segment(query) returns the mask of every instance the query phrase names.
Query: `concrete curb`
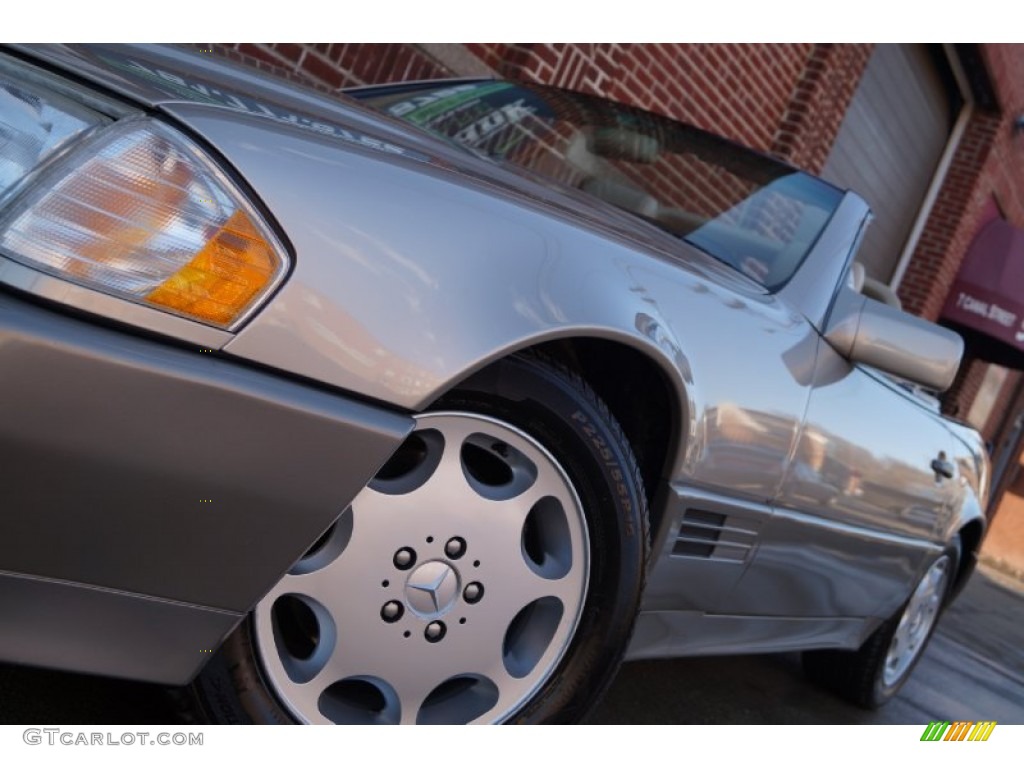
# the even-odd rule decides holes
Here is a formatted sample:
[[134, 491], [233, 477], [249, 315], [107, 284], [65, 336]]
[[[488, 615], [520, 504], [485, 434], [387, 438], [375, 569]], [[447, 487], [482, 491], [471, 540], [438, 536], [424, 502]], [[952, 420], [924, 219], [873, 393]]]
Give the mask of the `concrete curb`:
[[1016, 581], [1020, 590], [1024, 590], [1024, 570], [1014, 565], [1003, 559], [983, 554], [979, 556], [979, 565], [997, 572]]

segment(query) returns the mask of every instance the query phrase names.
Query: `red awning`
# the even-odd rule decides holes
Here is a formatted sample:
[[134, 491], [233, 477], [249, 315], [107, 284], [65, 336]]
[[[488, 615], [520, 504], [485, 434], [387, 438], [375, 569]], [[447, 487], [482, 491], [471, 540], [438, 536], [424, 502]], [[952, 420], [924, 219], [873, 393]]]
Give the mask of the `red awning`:
[[964, 335], [969, 352], [977, 357], [1009, 367], [1024, 369], [1024, 231], [997, 217], [986, 225], [977, 235], [971, 245], [948, 295], [941, 317], [944, 323], [953, 327]]

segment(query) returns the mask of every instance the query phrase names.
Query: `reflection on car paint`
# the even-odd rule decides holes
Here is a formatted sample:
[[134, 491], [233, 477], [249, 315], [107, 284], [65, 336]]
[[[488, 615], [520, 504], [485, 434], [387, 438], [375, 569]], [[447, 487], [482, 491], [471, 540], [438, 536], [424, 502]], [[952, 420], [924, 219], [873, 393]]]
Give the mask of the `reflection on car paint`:
[[422, 153], [368, 135], [353, 129], [346, 128], [295, 112], [286, 111], [259, 101], [245, 95], [223, 90], [195, 79], [157, 67], [149, 67], [135, 60], [106, 52], [100, 52], [96, 55], [114, 68], [129, 71], [148, 80], [171, 93], [185, 96], [190, 100], [225, 106], [238, 110], [266, 117], [337, 138], [366, 148], [398, 155], [422, 162], [429, 162], [430, 158]]

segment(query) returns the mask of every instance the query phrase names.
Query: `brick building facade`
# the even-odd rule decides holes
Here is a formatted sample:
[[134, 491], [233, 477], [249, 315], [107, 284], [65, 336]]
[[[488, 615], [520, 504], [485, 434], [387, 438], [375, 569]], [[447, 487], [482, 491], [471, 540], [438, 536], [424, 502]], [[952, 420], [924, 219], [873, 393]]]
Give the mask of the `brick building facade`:
[[[669, 115], [773, 154], [812, 172], [822, 173], [837, 142], [841, 128], [877, 47], [869, 44], [500, 44], [219, 44], [213, 49], [222, 55], [330, 91], [354, 85], [457, 76], [494, 76], [535, 81], [598, 94]], [[980, 226], [995, 215], [1024, 228], [1024, 45], [915, 46], [938, 62], [939, 77], [950, 94], [951, 128], [923, 199], [908, 202], [915, 213], [913, 230], [892, 283], [907, 310], [933, 320], [939, 319], [950, 288]], [[1017, 467], [1024, 431], [1015, 427], [1017, 414], [1024, 411], [1024, 375], [1020, 370], [999, 369], [975, 357], [970, 349], [957, 380], [942, 402], [946, 411], [972, 420], [993, 444], [994, 455], [1013, 453], [1011, 469]], [[1015, 471], [1005, 472], [999, 489], [1009, 486], [1013, 496]], [[1024, 568], [1024, 531], [1022, 535], [1020, 566]]]

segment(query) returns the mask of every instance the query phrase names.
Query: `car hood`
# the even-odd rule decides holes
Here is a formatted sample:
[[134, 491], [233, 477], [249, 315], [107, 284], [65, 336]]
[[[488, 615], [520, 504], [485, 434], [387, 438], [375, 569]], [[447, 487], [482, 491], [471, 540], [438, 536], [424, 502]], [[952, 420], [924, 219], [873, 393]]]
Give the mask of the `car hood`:
[[464, 148], [364, 106], [343, 94], [324, 94], [303, 84], [274, 77], [215, 55], [167, 45], [17, 45], [5, 49], [63, 72], [70, 72], [87, 81], [152, 110], [175, 114], [175, 106], [185, 103], [204, 104], [254, 115], [337, 139], [340, 144], [411, 160], [460, 175], [461, 181], [498, 188], [504, 194], [509, 194], [613, 237], [623, 237], [657, 255], [705, 277], [729, 284], [745, 293], [764, 293], [756, 284], [711, 257], [634, 216], [582, 192], [477, 155]]
[[[355, 129], [368, 120], [368, 111], [343, 95], [325, 95], [303, 84], [270, 76], [248, 67], [237, 65], [221, 57], [167, 45], [17, 45], [7, 49], [57, 69], [68, 72], [150, 109], [186, 102], [214, 105], [258, 115], [373, 148], [421, 157], [426, 153], [438, 151], [438, 142], [392, 119], [373, 116], [375, 142], [363, 141], [368, 137]], [[399, 143], [391, 146], [389, 138]]]

